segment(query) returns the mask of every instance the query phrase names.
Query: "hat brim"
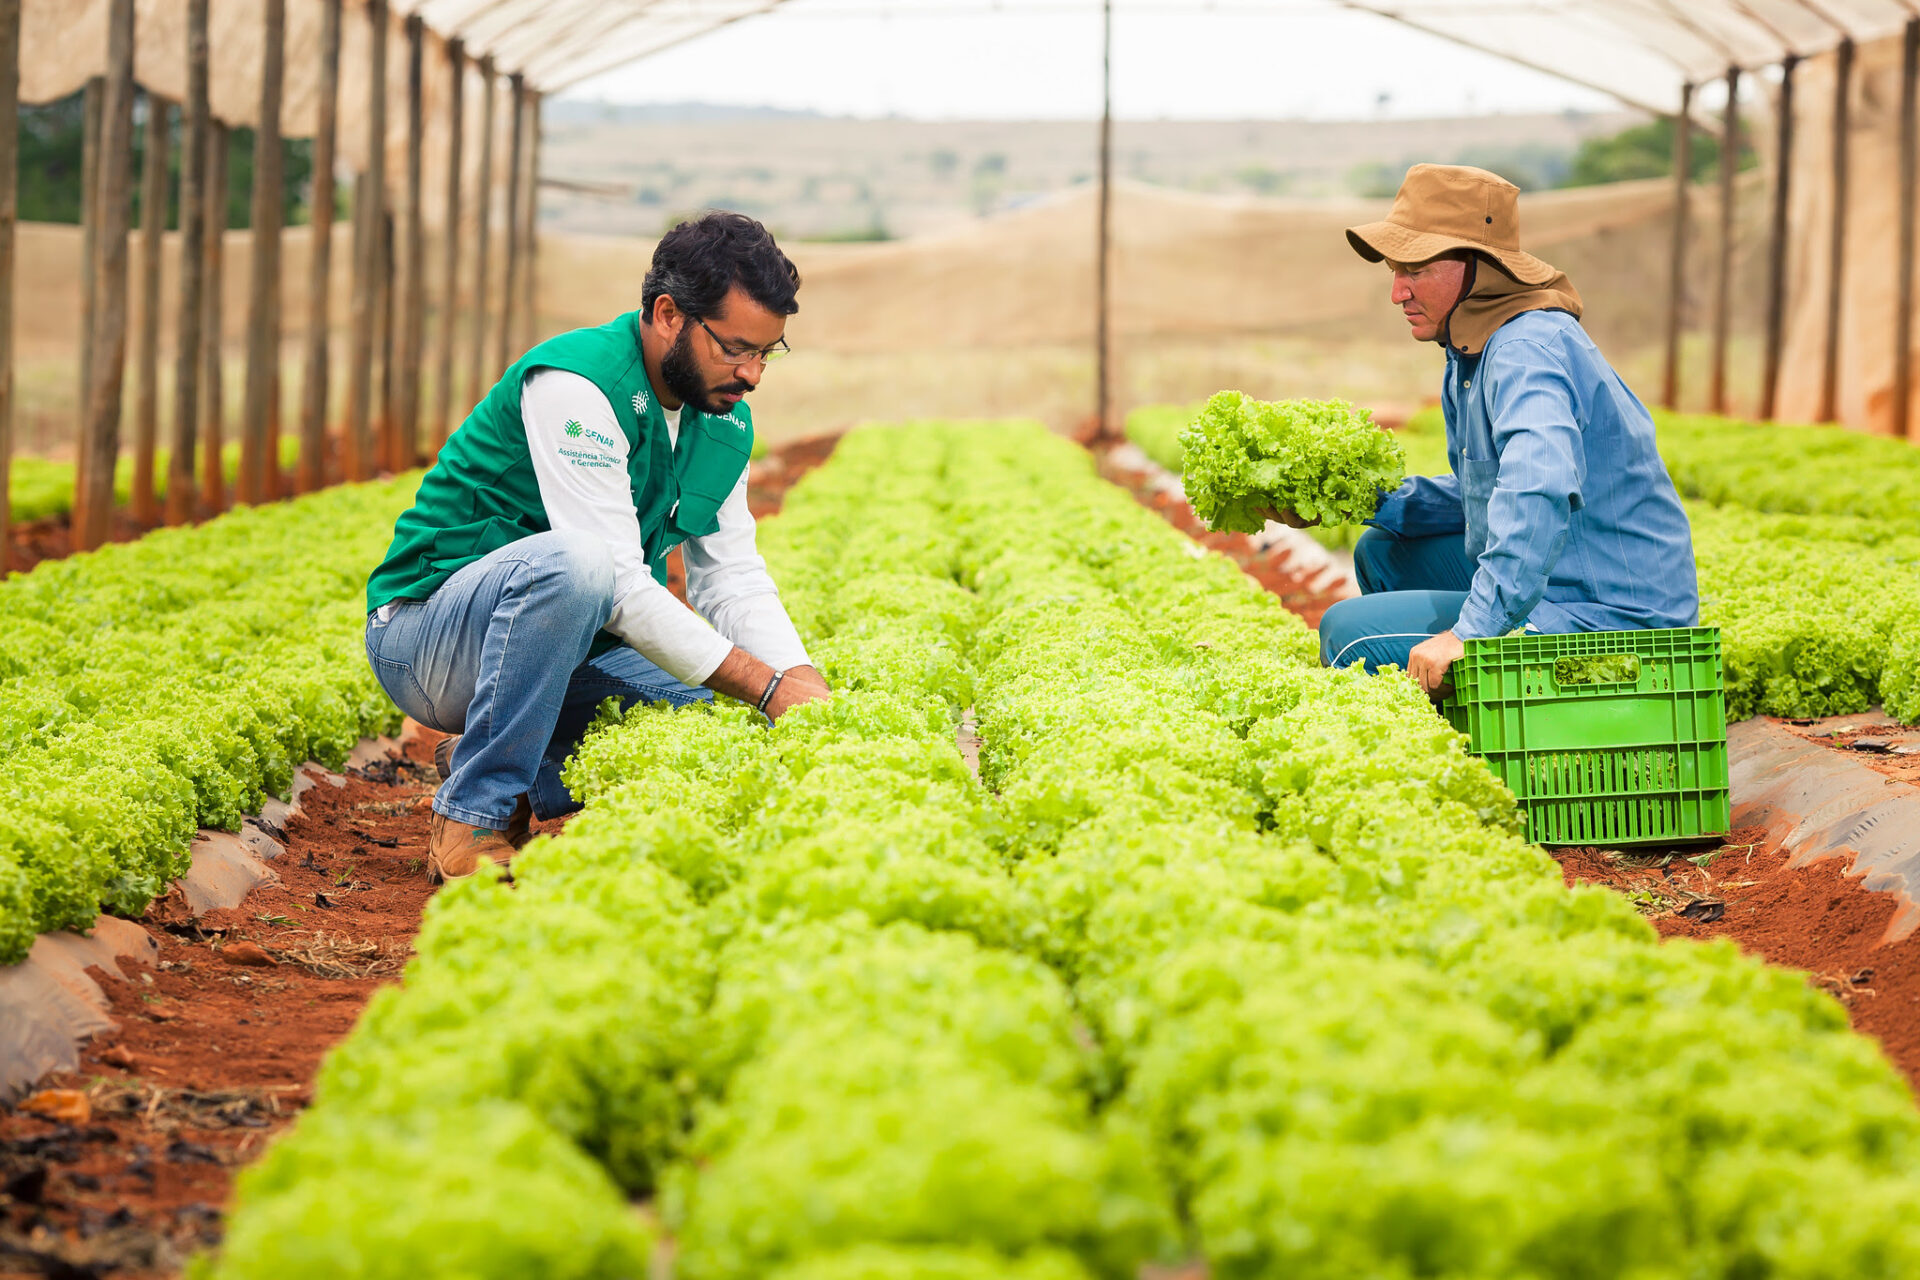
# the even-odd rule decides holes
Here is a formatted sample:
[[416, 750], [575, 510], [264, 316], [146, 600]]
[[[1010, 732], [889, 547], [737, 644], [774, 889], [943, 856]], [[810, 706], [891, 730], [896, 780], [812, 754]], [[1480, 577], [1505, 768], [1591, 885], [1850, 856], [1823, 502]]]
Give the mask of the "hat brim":
[[1371, 262], [1392, 261], [1406, 264], [1423, 263], [1449, 252], [1467, 250], [1486, 256], [1522, 284], [1545, 285], [1561, 274], [1555, 267], [1523, 251], [1510, 250], [1455, 236], [1413, 230], [1390, 221], [1380, 221], [1346, 229], [1346, 235], [1354, 250], [1364, 259]]

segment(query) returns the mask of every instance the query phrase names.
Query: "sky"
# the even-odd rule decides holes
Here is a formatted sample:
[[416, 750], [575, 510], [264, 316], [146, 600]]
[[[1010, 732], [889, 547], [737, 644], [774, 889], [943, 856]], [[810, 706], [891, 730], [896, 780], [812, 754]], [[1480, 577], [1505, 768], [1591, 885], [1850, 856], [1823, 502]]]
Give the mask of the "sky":
[[[1098, 13], [1043, 13], [983, 0], [961, 12], [929, 12], [911, 0], [893, 0], [884, 14], [846, 12], [849, 6], [815, 0], [743, 22], [573, 87], [564, 96], [573, 99], [630, 103], [702, 102], [816, 111], [832, 115], [926, 119], [1086, 119], [1100, 114], [1100, 54]], [[1126, 13], [1114, 21], [1115, 114], [1130, 119], [1376, 119], [1616, 108], [1613, 99], [1360, 13]]]

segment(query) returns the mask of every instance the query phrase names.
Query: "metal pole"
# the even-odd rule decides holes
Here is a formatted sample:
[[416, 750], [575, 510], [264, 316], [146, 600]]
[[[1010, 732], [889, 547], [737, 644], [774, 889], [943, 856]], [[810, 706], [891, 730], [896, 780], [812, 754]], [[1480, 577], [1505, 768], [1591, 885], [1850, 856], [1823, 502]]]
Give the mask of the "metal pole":
[[195, 448], [198, 423], [205, 259], [204, 246], [211, 194], [208, 184], [208, 0], [188, 0], [187, 95], [183, 103], [180, 208], [180, 294], [176, 328], [175, 397], [169, 461], [166, 518], [171, 525], [189, 520], [194, 510]]
[[392, 471], [401, 472], [416, 465], [419, 451], [419, 427], [421, 392], [420, 365], [423, 354], [425, 289], [424, 230], [422, 206], [424, 125], [423, 94], [424, 23], [417, 13], [409, 16], [405, 27], [408, 47], [406, 184], [403, 258], [404, 268], [400, 334], [397, 339], [399, 366], [396, 379], [398, 407], [387, 465]]
[[1856, 48], [1851, 38], [1846, 38], [1836, 47], [1836, 75], [1832, 130], [1832, 171], [1833, 215], [1830, 229], [1825, 343], [1817, 421], [1832, 422], [1837, 416], [1840, 343], [1843, 315], [1846, 224], [1848, 208], [1850, 104]]
[[1670, 273], [1665, 365], [1661, 403], [1670, 411], [1678, 408], [1682, 335], [1685, 305], [1686, 250], [1689, 233], [1692, 150], [1691, 114], [1694, 84], [1683, 84], [1680, 108], [1676, 118], [1673, 145], [1674, 212], [1670, 257]]
[[377, 275], [384, 199], [387, 0], [369, 0], [367, 10], [370, 27], [370, 88], [367, 114], [368, 166], [355, 188], [354, 221], [355, 254], [349, 365], [348, 421], [342, 442], [346, 479], [359, 481], [370, 477], [376, 457], [371, 422], [373, 387], [372, 372], [379, 286]]
[[134, 0], [112, 0], [109, 7], [107, 73], [102, 104], [98, 201], [99, 245], [97, 324], [81, 449], [86, 485], [76, 491], [73, 545], [76, 550], [92, 550], [110, 537], [127, 344], [128, 259], [131, 212], [132, 110], [134, 91]]
[[[100, 137], [105, 86], [103, 76], [89, 77], [84, 89], [81, 194], [81, 319], [79, 375], [74, 419], [77, 425], [84, 422], [91, 389], [98, 295]], [[69, 518], [75, 521], [86, 486], [87, 455], [76, 426], [76, 454], [75, 509]]]
[[488, 55], [479, 64], [483, 87], [481, 118], [480, 155], [476, 203], [476, 273], [472, 307], [473, 327], [470, 339], [470, 363], [469, 404], [478, 405], [486, 390], [485, 340], [489, 307], [488, 283], [491, 248], [491, 214], [494, 201], [493, 161], [497, 120], [497, 77], [492, 56]]
[[1727, 411], [1727, 356], [1730, 332], [1736, 227], [1735, 208], [1740, 136], [1739, 104], [1740, 70], [1737, 65], [1729, 67], [1727, 77], [1728, 99], [1725, 110], [1720, 155], [1719, 265], [1716, 282], [1710, 400], [1712, 413], [1724, 415]]
[[154, 479], [158, 421], [158, 346], [162, 244], [168, 218], [170, 103], [165, 99], [149, 93], [145, 153], [143, 160], [141, 228], [142, 254], [140, 281], [141, 314], [136, 351], [137, 382], [134, 422], [134, 466], [131, 490], [132, 517], [143, 525], [154, 523], [158, 516]]
[[435, 383], [435, 407], [433, 418], [435, 452], [451, 430], [453, 368], [456, 322], [458, 311], [463, 148], [465, 59], [463, 43], [456, 39], [446, 46], [451, 80], [448, 129], [448, 177], [444, 207], [442, 304], [440, 308]]
[[1782, 79], [1778, 107], [1769, 253], [1768, 295], [1766, 318], [1766, 343], [1760, 415], [1763, 420], [1772, 420], [1777, 414], [1777, 395], [1783, 354], [1787, 259], [1790, 215], [1789, 204], [1795, 128], [1794, 109], [1794, 83], [1799, 57], [1790, 54], [1782, 63]]
[[1102, 88], [1103, 106], [1099, 137], [1099, 173], [1096, 281], [1096, 439], [1111, 440], [1117, 435], [1112, 419], [1111, 286], [1112, 192], [1112, 0], [1103, 0]]
[[201, 445], [201, 506], [208, 516], [220, 513], [226, 505], [223, 447], [224, 427], [224, 306], [224, 238], [229, 216], [228, 163], [231, 141], [226, 124], [210, 118], [207, 141], [207, 212], [204, 252], [205, 313], [202, 337], [203, 348]]
[[273, 366], [277, 363], [279, 239], [281, 215], [281, 143], [279, 123], [284, 59], [285, 0], [265, 0], [263, 70], [260, 113], [255, 132], [247, 357], [240, 464], [236, 489], [236, 501], [254, 504], [273, 496], [272, 473], [277, 473], [276, 444], [269, 422], [274, 385]]
[[1894, 433], [1904, 438], [1911, 437], [1912, 360], [1915, 257], [1916, 150], [1916, 88], [1920, 78], [1920, 17], [1908, 20], [1904, 32], [1899, 125], [1899, 194], [1897, 304], [1895, 323], [1892, 409]]
[[514, 341], [518, 331], [515, 306], [520, 265], [520, 188], [524, 159], [524, 128], [525, 82], [522, 75], [516, 73], [509, 77], [511, 124], [506, 200], [506, 249], [504, 294], [496, 365], [503, 370], [512, 362], [515, 353]]
[[326, 435], [329, 381], [331, 243], [334, 217], [342, 0], [322, 0], [320, 92], [313, 161], [309, 296], [297, 491], [310, 493], [326, 484]]
[[18, 173], [19, 52], [22, 0], [0, 0], [0, 579], [10, 571], [10, 466], [13, 449], [15, 406], [14, 397], [13, 304]]

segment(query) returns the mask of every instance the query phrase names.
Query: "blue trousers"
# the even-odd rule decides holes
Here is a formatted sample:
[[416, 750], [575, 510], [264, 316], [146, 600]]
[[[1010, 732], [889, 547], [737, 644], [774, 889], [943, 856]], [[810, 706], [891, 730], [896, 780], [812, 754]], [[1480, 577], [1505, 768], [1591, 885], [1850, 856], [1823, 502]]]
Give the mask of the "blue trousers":
[[1412, 649], [1424, 640], [1454, 627], [1471, 585], [1476, 565], [1466, 555], [1462, 533], [1405, 538], [1370, 526], [1354, 547], [1356, 577], [1363, 595], [1329, 607], [1320, 624], [1321, 656], [1325, 666], [1347, 666], [1362, 661], [1370, 672], [1387, 665], [1406, 666]]
[[432, 729], [462, 735], [432, 807], [453, 821], [504, 830], [521, 796], [529, 796], [534, 816], [548, 820], [579, 808], [558, 775], [606, 697], [617, 697], [626, 705], [664, 701], [676, 706], [712, 698], [712, 691], [688, 687], [627, 646], [588, 660], [589, 648], [613, 612], [614, 574], [610, 552], [601, 538], [557, 530], [521, 539], [458, 571], [423, 602], [396, 602], [370, 615], [365, 639], [369, 661], [384, 690], [407, 715]]

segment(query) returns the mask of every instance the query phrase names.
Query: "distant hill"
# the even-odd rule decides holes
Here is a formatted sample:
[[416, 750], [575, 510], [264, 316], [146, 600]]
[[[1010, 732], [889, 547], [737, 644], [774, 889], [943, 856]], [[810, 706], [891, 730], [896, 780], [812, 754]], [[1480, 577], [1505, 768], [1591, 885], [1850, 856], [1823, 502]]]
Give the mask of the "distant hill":
[[[636, 105], [562, 101], [547, 106], [542, 170], [560, 183], [541, 192], [541, 225], [556, 231], [651, 236], [679, 217], [709, 206], [736, 208], [762, 218], [785, 237], [844, 240], [894, 238], [951, 227], [1020, 207], [1093, 179], [1097, 128], [1089, 121], [923, 121], [834, 117], [770, 108], [688, 103]], [[1581, 141], [1617, 133], [1639, 118], [1620, 112], [1357, 122], [1289, 121], [1120, 121], [1115, 128], [1116, 163], [1122, 178], [1194, 192], [1316, 198], [1390, 194], [1407, 166], [1421, 160], [1477, 164], [1501, 172], [1529, 190], [1555, 186], [1565, 179]]]
[[746, 106], [697, 102], [645, 104], [599, 102], [560, 98], [547, 102], [542, 110], [547, 124], [679, 124], [771, 119], [794, 120], [822, 120], [830, 118], [818, 112], [791, 110], [769, 106]]

